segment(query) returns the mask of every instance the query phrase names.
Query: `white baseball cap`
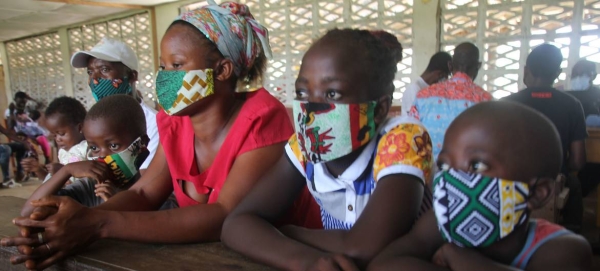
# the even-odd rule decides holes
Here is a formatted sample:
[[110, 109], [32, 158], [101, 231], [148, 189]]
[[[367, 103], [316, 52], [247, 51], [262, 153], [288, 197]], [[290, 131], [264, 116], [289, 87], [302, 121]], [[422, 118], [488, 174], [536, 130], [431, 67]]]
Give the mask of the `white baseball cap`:
[[71, 58], [71, 65], [76, 68], [84, 68], [88, 66], [88, 60], [90, 56], [103, 60], [111, 62], [120, 62], [131, 69], [137, 71], [138, 67], [138, 59], [134, 51], [126, 44], [119, 40], [105, 37], [89, 51], [80, 51], [75, 53]]

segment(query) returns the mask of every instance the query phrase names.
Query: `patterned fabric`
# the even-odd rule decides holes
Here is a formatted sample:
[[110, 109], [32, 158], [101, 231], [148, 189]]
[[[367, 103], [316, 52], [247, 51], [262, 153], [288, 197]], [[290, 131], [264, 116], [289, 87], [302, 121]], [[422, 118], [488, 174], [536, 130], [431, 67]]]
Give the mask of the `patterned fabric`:
[[560, 226], [541, 219], [532, 219], [529, 223], [527, 238], [527, 240], [521, 251], [513, 261], [511, 266], [524, 270], [525, 270], [531, 258], [540, 247], [548, 241], [567, 234], [575, 234]]
[[82, 140], [81, 142], [76, 145], [72, 146], [69, 150], [61, 149], [59, 150], [58, 155], [59, 162], [64, 165], [70, 163], [82, 161], [86, 161], [87, 159], [87, 142], [86, 140]]
[[307, 159], [314, 163], [319, 163], [333, 160], [348, 154], [370, 142], [376, 135], [374, 119], [374, 110], [376, 106], [376, 102], [371, 102], [360, 104], [348, 104], [318, 103], [294, 101], [293, 106], [293, 112], [296, 135], [302, 151]]
[[114, 176], [113, 183], [118, 187], [122, 187], [129, 183], [137, 174], [139, 168], [144, 161], [148, 154], [146, 146], [142, 143], [141, 138], [138, 138], [123, 151], [104, 157], [88, 157], [88, 160], [95, 160], [106, 163], [110, 168]]
[[462, 247], [486, 247], [500, 240], [528, 221], [527, 200], [529, 189], [527, 184], [521, 182], [489, 177], [478, 174], [473, 174], [452, 169], [437, 172], [434, 182], [434, 208], [439, 229], [444, 239]]
[[272, 57], [268, 36], [268, 30], [257, 22], [246, 5], [233, 2], [224, 2], [218, 5], [212, 0], [208, 0], [209, 5], [181, 14], [176, 20], [183, 20], [193, 25], [217, 46], [218, 50], [227, 58], [231, 59], [235, 65], [235, 71], [236, 75], [240, 76], [241, 72], [253, 66], [255, 60], [263, 51], [267, 58]]
[[[418, 143], [428, 134], [425, 129], [416, 119], [404, 117], [395, 117], [382, 124], [377, 137], [372, 138], [352, 164], [339, 176], [332, 176], [328, 171], [324, 163], [313, 163], [307, 160], [303, 154], [300, 144], [295, 135], [291, 137], [286, 146], [286, 152], [290, 160], [297, 169], [306, 179], [309, 190], [321, 208], [321, 217], [324, 229], [350, 229], [361, 215], [376, 187], [377, 181], [389, 175], [400, 174], [410, 174], [419, 178], [424, 182], [428, 180], [424, 179], [431, 174], [431, 153], [426, 154], [427, 148], [419, 147]], [[424, 195], [419, 215], [427, 211], [431, 206], [431, 197], [429, 189], [425, 189]], [[395, 144], [409, 147], [393, 150]], [[423, 155], [419, 155], [419, 149], [424, 150]]]
[[159, 71], [156, 80], [156, 90], [159, 103], [163, 108], [167, 114], [172, 115], [177, 113], [193, 103], [201, 99], [214, 93], [213, 69], [207, 69], [205, 70], [175, 71]]
[[450, 124], [458, 115], [471, 106], [477, 103], [491, 100], [492, 96], [480, 87], [473, 83], [472, 79], [467, 75], [458, 71], [450, 80], [435, 84], [419, 91], [415, 102], [409, 114], [410, 115], [420, 120], [430, 133], [433, 146], [434, 159], [436, 159], [442, 147], [444, 137], [446, 130]]
[[130, 94], [132, 90], [131, 86], [126, 76], [122, 79], [115, 79], [111, 80], [102, 78], [90, 79], [89, 85], [93, 95], [96, 101], [98, 101], [108, 96], [116, 94]]

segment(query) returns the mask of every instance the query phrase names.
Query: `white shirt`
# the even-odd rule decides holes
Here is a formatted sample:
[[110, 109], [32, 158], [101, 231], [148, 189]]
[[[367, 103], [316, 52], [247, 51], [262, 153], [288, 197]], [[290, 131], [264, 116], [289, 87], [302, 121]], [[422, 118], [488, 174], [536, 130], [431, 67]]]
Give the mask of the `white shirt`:
[[147, 135], [150, 140], [147, 147], [149, 151], [149, 155], [139, 169], [147, 169], [155, 154], [158, 146], [159, 141], [159, 137], [158, 130], [156, 122], [156, 117], [157, 111], [147, 105], [142, 101], [141, 106], [144, 112], [146, 122], [147, 130]]
[[414, 79], [413, 82], [407, 86], [403, 94], [401, 107], [402, 115], [408, 115], [409, 112], [411, 108], [414, 104], [418, 91], [425, 88], [429, 86], [423, 79], [422, 77], [418, 77], [415, 81]]

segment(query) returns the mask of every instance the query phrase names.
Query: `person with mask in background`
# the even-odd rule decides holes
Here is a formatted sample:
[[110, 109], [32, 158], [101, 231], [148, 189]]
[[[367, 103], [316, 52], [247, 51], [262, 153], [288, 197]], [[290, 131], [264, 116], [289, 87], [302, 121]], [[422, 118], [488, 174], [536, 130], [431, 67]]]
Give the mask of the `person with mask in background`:
[[[597, 76], [596, 63], [581, 58], [574, 66], [571, 74], [570, 91], [566, 92], [579, 100], [582, 105], [586, 121], [587, 127], [600, 127], [600, 88], [592, 84]], [[600, 164], [587, 162], [584, 166], [578, 173], [577, 176], [581, 183], [583, 197], [587, 196], [596, 186], [600, 181]]]
[[156, 152], [159, 141], [159, 137], [156, 118], [157, 111], [145, 103], [136, 90], [136, 83], [138, 80], [138, 59], [136, 53], [125, 43], [119, 40], [105, 37], [94, 47], [89, 51], [80, 51], [75, 53], [71, 59], [71, 65], [75, 68], [87, 68], [87, 73], [89, 76], [89, 85], [93, 96], [96, 101], [115, 94], [126, 94], [131, 96], [139, 102], [144, 112], [146, 123], [146, 133], [150, 140], [147, 146], [150, 154], [140, 168], [140, 173], [143, 174], [149, 166]]
[[566, 92], [579, 100], [583, 108], [587, 126], [593, 126], [597, 127], [600, 126], [600, 88], [593, 85], [593, 82], [597, 76], [596, 63], [581, 58], [575, 65], [572, 70], [569, 91]]

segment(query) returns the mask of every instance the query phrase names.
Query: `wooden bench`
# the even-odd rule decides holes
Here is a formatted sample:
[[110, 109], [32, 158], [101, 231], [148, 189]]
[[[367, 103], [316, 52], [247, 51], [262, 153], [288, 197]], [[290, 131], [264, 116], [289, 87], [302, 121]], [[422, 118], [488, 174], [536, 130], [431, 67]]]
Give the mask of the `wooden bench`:
[[[222, 243], [191, 244], [185, 245], [156, 245], [110, 240], [102, 240], [97, 242], [77, 255], [70, 257], [46, 270], [106, 270], [123, 271], [142, 270], [147, 271], [184, 270], [275, 270], [256, 263], [228, 249]], [[13, 197], [0, 197], [0, 237], [15, 236], [18, 230], [11, 222], [13, 218], [19, 215], [21, 207], [25, 203], [24, 199]], [[11, 265], [9, 261], [11, 255], [16, 254], [16, 249], [11, 247], [0, 247], [0, 271], [26, 270], [23, 265]]]

